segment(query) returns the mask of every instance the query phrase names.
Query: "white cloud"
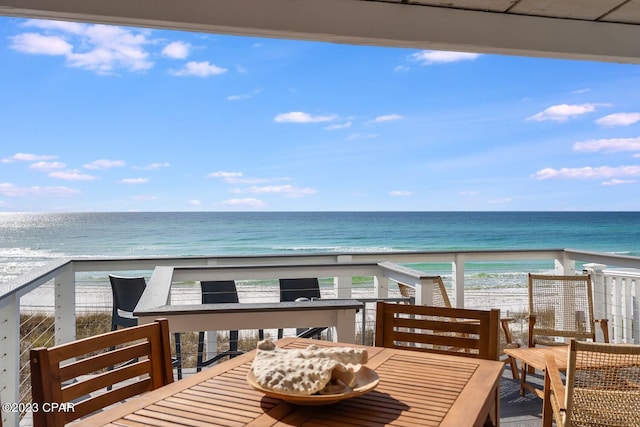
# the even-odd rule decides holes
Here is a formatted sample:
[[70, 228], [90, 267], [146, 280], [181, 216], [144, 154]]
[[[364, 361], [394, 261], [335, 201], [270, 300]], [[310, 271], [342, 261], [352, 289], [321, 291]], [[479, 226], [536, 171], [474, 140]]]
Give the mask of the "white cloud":
[[588, 103], [578, 105], [562, 104], [551, 106], [545, 109], [545, 110], [527, 118], [527, 120], [540, 121], [545, 121], [549, 120], [561, 122], [566, 122], [567, 120], [587, 113], [594, 112], [598, 106], [606, 106], [609, 104], [596, 104]]
[[0, 195], [13, 198], [28, 197], [42, 197], [46, 196], [65, 197], [71, 197], [82, 192], [77, 190], [62, 186], [48, 186], [42, 187], [38, 186], [24, 187], [18, 187], [11, 183], [0, 183]]
[[241, 193], [272, 194], [281, 194], [287, 197], [299, 198], [307, 195], [311, 195], [317, 193], [317, 190], [311, 188], [305, 187], [297, 187], [286, 184], [288, 185], [272, 186], [253, 186], [243, 190], [234, 190], [234, 192]]
[[166, 57], [174, 59], [183, 59], [187, 58], [189, 54], [191, 49], [191, 45], [189, 43], [185, 43], [180, 41], [176, 41], [169, 44], [165, 46], [162, 50], [161, 54]]
[[596, 123], [604, 127], [617, 127], [628, 126], [640, 122], [640, 112], [632, 112], [628, 113], [617, 113], [608, 115], [596, 120]]
[[[243, 176], [243, 173], [239, 172], [231, 172], [219, 171], [208, 174], [209, 177], [220, 178], [225, 182], [231, 184], [258, 184], [262, 183], [271, 182], [286, 181], [291, 179], [287, 177], [273, 178], [247, 178]], [[237, 193], [241, 190], [236, 190]]]
[[410, 67], [408, 67], [403, 65], [399, 65], [395, 67], [394, 67], [393, 71], [396, 72], [406, 72], [410, 71]]
[[391, 114], [389, 115], [385, 115], [379, 116], [373, 119], [372, 122], [377, 123], [399, 120], [403, 118], [401, 115], [395, 114]]
[[350, 121], [340, 124], [336, 124], [325, 127], [324, 129], [329, 130], [334, 130], [350, 128], [352, 126], [352, 122]]
[[93, 71], [99, 74], [112, 74], [117, 70], [122, 69], [128, 71], [142, 71], [150, 68], [155, 64], [148, 60], [149, 55], [144, 46], [152, 42], [147, 39], [148, 30], [133, 30], [120, 27], [97, 24], [87, 24], [56, 21], [34, 20], [29, 20], [23, 25], [41, 30], [45, 33], [36, 33], [30, 32], [17, 35], [12, 38], [11, 48], [24, 53], [54, 55], [65, 57], [67, 66]]
[[83, 165], [84, 169], [99, 170], [108, 169], [125, 166], [125, 161], [119, 160], [100, 159]]
[[117, 181], [117, 183], [126, 184], [141, 184], [148, 183], [150, 179], [146, 178], [127, 178]]
[[163, 163], [152, 163], [146, 166], [142, 167], [134, 167], [134, 169], [141, 170], [155, 170], [163, 168], [170, 167], [170, 163], [166, 162], [161, 162]]
[[28, 169], [32, 169], [44, 172], [50, 172], [54, 170], [60, 169], [64, 169], [66, 166], [66, 164], [61, 162], [52, 162], [40, 161], [30, 165]]
[[612, 167], [608, 166], [594, 167], [570, 168], [564, 168], [558, 169], [548, 168], [542, 169], [533, 174], [532, 177], [539, 180], [552, 179], [558, 179], [562, 178], [567, 179], [604, 178], [611, 178], [631, 176], [640, 176], [640, 166], [636, 165], [630, 165], [628, 166], [624, 166]]
[[193, 61], [189, 61], [182, 69], [175, 71], [173, 70], [169, 72], [176, 76], [187, 76], [208, 77], [225, 73], [228, 70], [225, 68], [219, 67], [206, 61], [199, 62]]
[[419, 62], [423, 65], [450, 63], [468, 60], [474, 60], [482, 55], [474, 53], [457, 52], [425, 50], [412, 54], [411, 58]]
[[337, 119], [337, 117], [333, 115], [313, 115], [308, 113], [302, 112], [290, 112], [286, 113], [279, 114], [275, 117], [275, 121], [279, 123], [310, 123], [327, 122], [332, 121]]
[[580, 94], [589, 92], [592, 90], [589, 88], [586, 88], [582, 89], [576, 90], [571, 93], [575, 94]]
[[638, 182], [635, 180], [628, 180], [616, 179], [612, 179], [607, 181], [602, 182], [602, 185], [606, 186], [621, 185], [628, 184], [632, 184]]
[[377, 138], [379, 134], [365, 133], [354, 133], [345, 138], [346, 141], [356, 140]]
[[606, 153], [632, 151], [640, 151], [640, 137], [636, 138], [624, 138], [606, 139], [578, 142], [573, 145], [573, 150], [580, 152], [602, 152]]
[[229, 206], [233, 206], [257, 208], [261, 208], [267, 205], [261, 200], [253, 198], [242, 198], [240, 199], [230, 199], [222, 202], [223, 205]]
[[410, 191], [402, 190], [398, 190], [389, 192], [390, 197], [391, 196], [398, 197], [403, 197], [412, 196], [414, 193]]
[[38, 155], [27, 153], [17, 153], [12, 156], [5, 158], [0, 161], [3, 163], [8, 163], [18, 161], [24, 161], [33, 162], [50, 160], [58, 158], [57, 156], [49, 155]]
[[37, 33], [24, 33], [11, 37], [12, 43], [10, 48], [19, 52], [28, 54], [41, 55], [65, 56], [72, 53], [73, 46], [66, 41], [63, 37], [57, 36], [47, 36]]
[[55, 172], [49, 173], [49, 177], [66, 180], [73, 181], [91, 181], [97, 179], [97, 178], [91, 175], [85, 174], [80, 173], [75, 171], [61, 171], [59, 172]]
[[254, 91], [245, 94], [235, 95], [231, 95], [226, 98], [227, 100], [232, 101], [244, 100], [249, 99], [255, 96], [261, 92], [263, 90], [259, 89], [255, 89]]
[[202, 204], [203, 203], [199, 200], [195, 199], [192, 199], [187, 201], [187, 204], [191, 206], [201, 206]]
[[208, 174], [209, 177], [220, 178], [222, 178], [224, 182], [231, 183], [236, 183], [240, 180], [244, 173], [240, 172], [232, 172], [222, 171], [219, 171]]

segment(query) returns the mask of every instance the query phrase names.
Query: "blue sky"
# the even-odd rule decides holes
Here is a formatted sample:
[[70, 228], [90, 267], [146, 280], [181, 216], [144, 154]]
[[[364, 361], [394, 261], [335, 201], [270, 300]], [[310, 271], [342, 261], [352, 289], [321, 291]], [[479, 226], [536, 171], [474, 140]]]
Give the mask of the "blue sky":
[[199, 211], [419, 210], [640, 210], [640, 66], [636, 65], [331, 44], [0, 17], [0, 211]]

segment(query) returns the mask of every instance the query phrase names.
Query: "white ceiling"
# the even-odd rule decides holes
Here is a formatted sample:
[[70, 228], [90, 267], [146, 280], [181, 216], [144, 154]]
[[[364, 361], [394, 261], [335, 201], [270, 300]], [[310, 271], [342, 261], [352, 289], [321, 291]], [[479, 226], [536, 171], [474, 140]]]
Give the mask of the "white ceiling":
[[325, 41], [343, 43], [494, 53], [635, 63], [640, 63], [640, 0], [324, 0], [0, 0], [0, 15], [93, 22], [218, 33]]

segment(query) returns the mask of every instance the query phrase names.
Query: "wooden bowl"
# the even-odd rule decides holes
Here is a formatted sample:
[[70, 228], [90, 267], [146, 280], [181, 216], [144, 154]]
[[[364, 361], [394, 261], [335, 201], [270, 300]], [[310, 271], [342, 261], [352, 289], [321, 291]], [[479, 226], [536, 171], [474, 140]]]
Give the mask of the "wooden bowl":
[[286, 402], [299, 405], [310, 406], [316, 406], [333, 404], [343, 400], [355, 397], [366, 393], [374, 389], [379, 384], [379, 378], [376, 372], [368, 367], [362, 366], [356, 373], [356, 385], [352, 388], [347, 387], [347, 391], [342, 393], [332, 394], [295, 395], [279, 393], [262, 387], [258, 384], [251, 370], [247, 376], [247, 381], [253, 388], [262, 392], [268, 396], [280, 399]]

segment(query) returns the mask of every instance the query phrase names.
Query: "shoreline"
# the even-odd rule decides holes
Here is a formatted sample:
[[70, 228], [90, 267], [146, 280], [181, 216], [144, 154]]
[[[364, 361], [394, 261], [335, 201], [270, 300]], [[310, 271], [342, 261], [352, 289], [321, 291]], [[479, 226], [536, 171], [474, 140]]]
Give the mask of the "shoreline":
[[[514, 313], [528, 312], [528, 289], [524, 287], [497, 287], [493, 288], [469, 289], [465, 291], [465, 308], [476, 309], [488, 309], [495, 308], [500, 309], [503, 316], [508, 316]], [[82, 313], [111, 311], [112, 303], [111, 289], [108, 284], [80, 284], [76, 286], [76, 313]], [[54, 309], [54, 290], [52, 284], [46, 284], [21, 297], [21, 312], [46, 313], [52, 313]], [[240, 303], [279, 302], [279, 285], [263, 285], [257, 286], [240, 282], [237, 286]], [[176, 286], [172, 295], [172, 304], [200, 304], [200, 288], [196, 286]], [[374, 298], [373, 286], [354, 286], [352, 290], [352, 298]], [[336, 298], [335, 290], [321, 285], [321, 294], [323, 298]], [[389, 289], [389, 298], [395, 298], [402, 297], [396, 287]]]

